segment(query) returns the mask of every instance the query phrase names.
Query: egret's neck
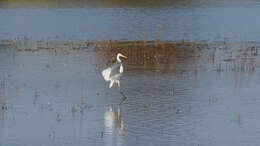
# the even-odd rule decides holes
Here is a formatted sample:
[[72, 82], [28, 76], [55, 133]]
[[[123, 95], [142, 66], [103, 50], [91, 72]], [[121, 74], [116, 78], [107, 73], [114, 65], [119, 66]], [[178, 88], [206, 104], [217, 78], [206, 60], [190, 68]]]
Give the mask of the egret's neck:
[[121, 73], [123, 73], [123, 65], [121, 63], [119, 71]]
[[118, 54], [117, 59], [118, 60], [116, 61], [121, 62], [120, 56]]

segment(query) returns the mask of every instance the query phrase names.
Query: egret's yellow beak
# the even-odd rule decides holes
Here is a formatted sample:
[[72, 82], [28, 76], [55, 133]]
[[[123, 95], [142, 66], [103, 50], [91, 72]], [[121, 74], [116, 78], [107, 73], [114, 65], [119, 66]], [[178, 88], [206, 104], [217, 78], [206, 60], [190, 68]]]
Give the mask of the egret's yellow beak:
[[123, 55], [120, 57], [126, 58], [128, 57]]

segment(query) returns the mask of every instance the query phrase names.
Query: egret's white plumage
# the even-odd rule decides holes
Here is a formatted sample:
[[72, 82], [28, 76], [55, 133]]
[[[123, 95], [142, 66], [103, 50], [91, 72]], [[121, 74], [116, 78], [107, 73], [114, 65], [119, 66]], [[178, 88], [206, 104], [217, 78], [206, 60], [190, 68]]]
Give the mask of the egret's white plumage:
[[120, 53], [118, 53], [117, 56], [117, 62], [112, 65], [112, 66], [107, 68], [102, 71], [102, 76], [104, 77], [105, 81], [110, 81], [109, 89], [110, 88], [112, 87], [114, 83], [117, 83], [119, 88], [120, 88], [120, 81], [119, 81], [121, 74], [122, 76], [123, 71], [123, 67], [120, 57], [128, 58]]

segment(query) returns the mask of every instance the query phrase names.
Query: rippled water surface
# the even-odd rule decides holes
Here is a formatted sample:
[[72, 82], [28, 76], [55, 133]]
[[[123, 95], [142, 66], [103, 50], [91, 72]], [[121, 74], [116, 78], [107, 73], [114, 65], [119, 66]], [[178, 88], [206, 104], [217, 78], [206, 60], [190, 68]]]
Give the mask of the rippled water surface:
[[152, 1], [133, 1], [133, 3], [126, 0], [122, 1], [111, 0], [111, 3], [100, 0], [95, 3], [91, 1], [75, 1], [74, 3], [66, 2], [51, 2], [47, 0], [44, 2], [26, 3], [12, 2], [0, 3], [0, 39], [13, 39], [22, 36], [35, 40], [98, 40], [102, 39], [129, 40], [154, 40], [158, 39], [167, 40], [176, 40], [211, 41], [228, 39], [234, 41], [259, 41], [260, 35], [260, 28], [259, 30], [260, 21], [257, 17], [260, 12], [258, 1], [251, 0], [247, 1], [233, 0], [224, 1], [202, 0], [187, 1], [171, 0], [165, 0], [160, 2]]
[[[63, 44], [49, 44], [44, 47], [36, 43], [33, 50], [29, 50], [27, 46], [34, 46], [30, 43], [2, 44], [0, 48], [0, 76], [1, 86], [0, 95], [1, 99], [0, 122], [0, 144], [4, 146], [25, 145], [73, 145], [77, 146], [84, 145], [191, 145], [254, 145], [259, 143], [259, 136], [260, 130], [258, 125], [260, 114], [259, 105], [260, 101], [258, 88], [259, 82], [259, 48], [257, 44], [228, 44], [224, 43], [212, 44], [179, 43], [147, 42], [136, 43], [130, 41], [130, 48], [127, 44], [106, 43], [95, 45], [76, 45], [71, 43]], [[115, 55], [119, 51], [127, 55], [128, 59], [123, 61], [125, 69], [121, 82], [121, 89], [127, 99], [119, 106], [122, 96], [116, 87], [109, 89], [99, 72], [113, 62]], [[113, 49], [117, 44], [119, 49]]]
[[[259, 76], [260, 67], [259, 48], [260, 35], [259, 2], [255, 0], [223, 0], [219, 1], [209, 0], [167, 0], [157, 1], [143, 0], [137, 1], [119, 0], [74, 0], [53, 1], [47, 0], [24, 1], [2, 0], [0, 4], [0, 146], [33, 146], [37, 145], [58, 146], [104, 145], [141, 146], [145, 145], [210, 146], [235, 145], [235, 146], [256, 145], [260, 142], [260, 129], [258, 125], [260, 120], [260, 91], [258, 87], [260, 83]], [[118, 52], [124, 53], [129, 59], [123, 60], [124, 68], [124, 73], [121, 79], [121, 92], [115, 87], [108, 89], [109, 83], [105, 82], [100, 72], [113, 63]]]

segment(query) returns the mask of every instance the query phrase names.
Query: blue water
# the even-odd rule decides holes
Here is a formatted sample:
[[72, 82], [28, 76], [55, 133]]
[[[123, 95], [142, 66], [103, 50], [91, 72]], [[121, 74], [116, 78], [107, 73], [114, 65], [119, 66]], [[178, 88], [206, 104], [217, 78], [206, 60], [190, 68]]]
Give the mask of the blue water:
[[[143, 58], [140, 51], [134, 48], [125, 50], [124, 54], [128, 56], [128, 60], [123, 60], [124, 73], [120, 80], [121, 90], [127, 98], [122, 105], [118, 106], [121, 97], [116, 86], [109, 88], [109, 83], [105, 82], [100, 72], [108, 66], [107, 61], [116, 56], [112, 50], [102, 48], [98, 52], [90, 48], [77, 50], [71, 49], [66, 45], [55, 45], [54, 49], [44, 49], [32, 51], [20, 51], [27, 46], [17, 46], [18, 48], [7, 47], [2, 45], [0, 49], [0, 145], [7, 146], [32, 146], [36, 145], [57, 146], [81, 146], [85, 145], [108, 146], [130, 146], [134, 145], [138, 146], [149, 145], [153, 146], [162, 145], [169, 146], [176, 145], [180, 146], [201, 145], [217, 146], [222, 145], [258, 145], [260, 129], [258, 125], [260, 119], [259, 76], [259, 53], [251, 49], [247, 49], [244, 44], [229, 49], [215, 49], [213, 45], [209, 48], [200, 48], [195, 51], [188, 47], [183, 47], [171, 49], [163, 49], [153, 50], [149, 48], [144, 49], [146, 57], [149, 56], [152, 62]], [[217, 70], [220, 63], [222, 65], [221, 70]], [[232, 61], [223, 61], [228, 59]]]
[[[259, 75], [260, 70], [259, 43], [226, 43], [212, 44], [202, 47], [191, 44], [174, 44], [168, 47], [164, 43], [157, 48], [138, 48], [129, 46], [121, 49], [128, 56], [128, 60], [123, 61], [125, 70], [121, 80], [121, 89], [128, 98], [122, 105], [118, 106], [121, 96], [115, 87], [110, 89], [102, 77], [100, 72], [107, 67], [115, 53], [114, 48], [106, 49], [106, 45], [101, 44], [99, 49], [94, 49], [95, 45], [82, 49], [75, 49], [79, 40], [101, 40], [105, 39], [126, 40], [168, 40], [213, 41], [260, 41], [260, 19], [257, 19], [260, 11], [260, 7], [257, 1], [243, 1], [235, 0], [214, 2], [210, 0], [184, 1], [157, 6], [136, 4], [130, 5], [95, 6], [75, 5], [36, 6], [0, 4], [0, 40], [19, 39], [8, 45], [4, 43], [0, 44], [0, 146], [16, 146], [25, 145], [29, 146], [42, 145], [53, 146], [112, 145], [176, 145], [180, 146], [201, 145], [217, 146], [222, 145], [258, 145], [260, 129], [258, 125], [260, 120]], [[43, 40], [47, 42], [36, 42], [30, 40]], [[65, 44], [60, 44], [59, 40], [65, 40]], [[54, 41], [49, 44], [46, 40]]]
[[75, 7], [41, 8], [27, 7], [17, 8], [9, 7], [0, 9], [0, 39], [13, 39], [22, 36], [34, 40], [96, 40], [105, 39], [128, 40], [138, 40], [143, 39], [154, 40], [158, 39], [165, 40], [177, 40], [206, 41], [217, 41], [221, 40], [238, 41], [259, 41], [260, 37], [260, 19], [257, 19], [260, 9], [258, 2], [251, 1], [247, 2], [229, 2], [210, 3], [210, 1], [203, 1], [199, 3], [187, 5], [180, 4], [165, 6], [137, 7], [139, 6], [105, 7], [97, 7], [93, 8], [89, 7]]

